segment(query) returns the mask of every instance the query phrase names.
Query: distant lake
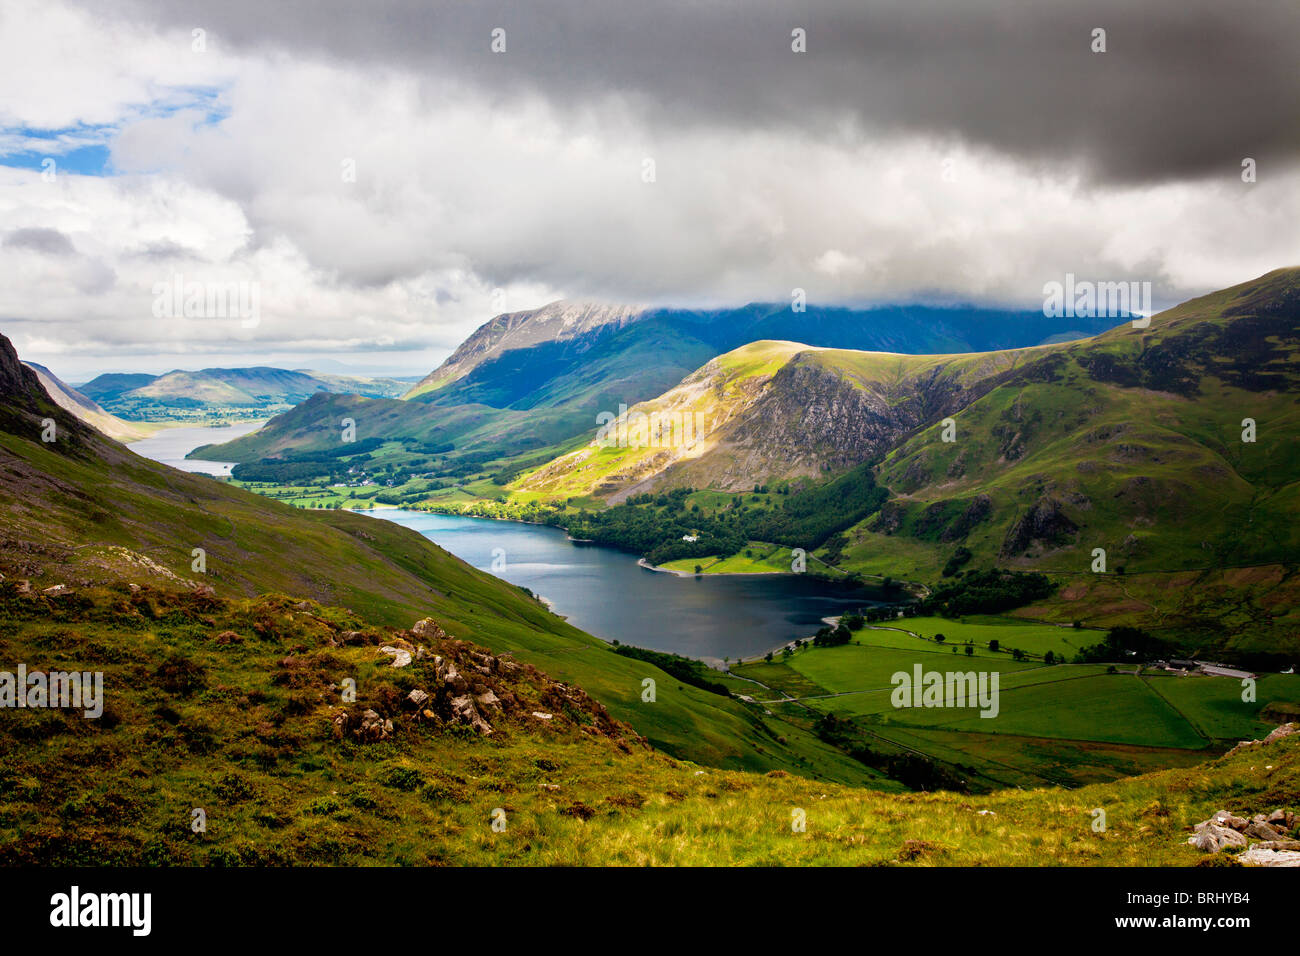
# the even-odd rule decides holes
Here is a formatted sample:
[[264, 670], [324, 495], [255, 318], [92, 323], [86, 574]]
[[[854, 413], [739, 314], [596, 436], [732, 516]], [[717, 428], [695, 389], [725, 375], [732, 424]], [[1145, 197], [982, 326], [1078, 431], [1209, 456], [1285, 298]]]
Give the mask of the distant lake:
[[412, 528], [471, 565], [534, 591], [578, 628], [603, 639], [703, 659], [739, 658], [760, 655], [793, 639], [811, 636], [827, 617], [879, 603], [871, 593], [804, 575], [680, 576], [641, 568], [635, 556], [609, 547], [570, 541], [563, 530], [530, 524], [379, 508], [366, 514]]
[[256, 421], [223, 426], [184, 426], [165, 429], [150, 437], [130, 444], [129, 448], [137, 454], [181, 470], [221, 477], [229, 477], [235, 462], [188, 460], [184, 457], [195, 448], [208, 444], [226, 442], [250, 433], [261, 427], [264, 421]]

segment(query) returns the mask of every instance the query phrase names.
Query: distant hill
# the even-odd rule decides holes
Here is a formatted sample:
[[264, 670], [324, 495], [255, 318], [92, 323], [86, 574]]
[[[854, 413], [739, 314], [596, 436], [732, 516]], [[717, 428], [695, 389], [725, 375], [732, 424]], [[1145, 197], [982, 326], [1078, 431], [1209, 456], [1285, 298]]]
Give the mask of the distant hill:
[[35, 372], [45, 390], [59, 406], [111, 438], [125, 442], [133, 441], [147, 436], [150, 432], [149, 427], [124, 421], [108, 412], [85, 394], [63, 382], [46, 367], [35, 363], [25, 362], [24, 364]]
[[141, 373], [104, 373], [79, 387], [80, 392], [100, 402], [117, 398], [123, 394], [145, 386], [156, 380], [160, 376]]
[[318, 393], [356, 394], [371, 397], [398, 397], [410, 388], [409, 381], [377, 377], [355, 376], [267, 367], [246, 368], [209, 368], [196, 371], [175, 370], [160, 376], [112, 373], [101, 375], [82, 386], [81, 391], [102, 404], [109, 412], [129, 419], [144, 420], [191, 419], [209, 414], [257, 417], [284, 411]]

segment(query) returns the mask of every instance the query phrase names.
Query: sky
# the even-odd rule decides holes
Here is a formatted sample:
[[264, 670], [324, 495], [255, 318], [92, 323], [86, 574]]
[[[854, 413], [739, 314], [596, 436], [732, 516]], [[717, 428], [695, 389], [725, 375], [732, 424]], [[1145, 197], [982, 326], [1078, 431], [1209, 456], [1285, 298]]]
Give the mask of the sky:
[[424, 374], [488, 317], [564, 298], [681, 306], [788, 301], [796, 288], [818, 303], [968, 303], [1041, 308], [1046, 282], [1077, 279], [1150, 282], [1158, 308], [1300, 261], [1300, 5], [1291, 0], [1071, 0], [713, 0], [497, 2], [305, 0], [0, 0], [0, 328], [24, 356], [75, 382], [105, 371], [259, 364]]

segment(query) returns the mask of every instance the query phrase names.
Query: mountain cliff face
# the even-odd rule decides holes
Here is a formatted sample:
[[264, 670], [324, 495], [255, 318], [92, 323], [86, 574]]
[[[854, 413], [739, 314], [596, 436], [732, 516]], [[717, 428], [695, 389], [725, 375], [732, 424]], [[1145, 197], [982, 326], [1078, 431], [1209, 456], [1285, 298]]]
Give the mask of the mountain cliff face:
[[[893, 493], [882, 509], [850, 530], [839, 562], [845, 569], [934, 579], [959, 547], [971, 565], [1043, 570], [1066, 577], [1055, 611], [1107, 627], [1141, 614], [1144, 626], [1231, 637], [1237, 650], [1300, 648], [1300, 578], [1293, 571], [1300, 545], [1300, 427], [1300, 270], [1291, 267], [1183, 304], [1138, 327], [1126, 322], [1095, 338], [1028, 349], [953, 356], [912, 356], [813, 348], [794, 343], [757, 343], [714, 359], [661, 397], [631, 407], [623, 419], [654, 424], [685, 412], [697, 427], [691, 441], [648, 442], [633, 428], [611, 447], [597, 440], [522, 477], [515, 488], [557, 497], [591, 495], [616, 503], [633, 494], [686, 486], [736, 492], [780, 478], [831, 476], [863, 461], [878, 460], [877, 482]], [[1174, 587], [1173, 598], [1160, 596], [1158, 586]]]
[[739, 491], [773, 480], [838, 473], [884, 453], [917, 427], [957, 411], [1039, 349], [969, 356], [912, 356], [813, 348], [794, 342], [757, 342], [714, 359], [659, 398], [635, 405], [586, 447], [563, 457], [520, 480], [519, 489], [557, 494], [592, 494], [617, 502], [634, 493], [687, 486]]

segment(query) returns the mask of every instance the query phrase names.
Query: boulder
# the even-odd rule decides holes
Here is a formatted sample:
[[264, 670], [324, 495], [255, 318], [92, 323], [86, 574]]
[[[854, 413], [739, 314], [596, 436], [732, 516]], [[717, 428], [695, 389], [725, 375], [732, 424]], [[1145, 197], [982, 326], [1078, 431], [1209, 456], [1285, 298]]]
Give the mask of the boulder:
[[440, 640], [448, 638], [446, 632], [431, 618], [424, 618], [414, 624], [410, 629], [412, 633], [418, 636], [433, 640]]
[[1246, 837], [1253, 838], [1265, 841], [1275, 841], [1280, 839], [1284, 836], [1283, 832], [1275, 828], [1266, 822], [1258, 821], [1252, 821], [1249, 826], [1245, 829], [1244, 833]]
[[453, 720], [459, 723], [471, 726], [478, 734], [486, 736], [493, 732], [492, 726], [485, 721], [475, 708], [473, 701], [468, 695], [452, 697], [449, 704]]
[[1265, 849], [1261, 843], [1238, 855], [1237, 860], [1242, 863], [1256, 866], [1275, 867], [1300, 868], [1300, 852], [1294, 851]]
[[1280, 725], [1268, 734], [1263, 740], [1243, 741], [1234, 746], [1225, 756], [1231, 756], [1242, 750], [1270, 744], [1284, 737], [1300, 732], [1300, 722], [1291, 722]]
[[373, 742], [381, 740], [387, 737], [392, 733], [393, 727], [391, 720], [386, 720], [373, 710], [368, 709], [363, 713], [358, 731], [358, 735], [361, 740], [368, 742]]
[[1204, 852], [1211, 853], [1216, 853], [1228, 847], [1247, 847], [1247, 840], [1243, 835], [1235, 830], [1208, 822], [1191, 838], [1187, 842]]
[[417, 710], [422, 709], [425, 703], [429, 700], [430, 696], [426, 691], [417, 688], [412, 690], [406, 698], [408, 703], [412, 708]]
[[1244, 818], [1236, 816], [1225, 810], [1219, 810], [1211, 818], [1196, 825], [1194, 829], [1199, 833], [1204, 827], [1215, 826], [1232, 829], [1238, 831], [1244, 831], [1250, 822]]
[[1253, 845], [1251, 849], [1261, 849], [1283, 851], [1300, 851], [1300, 840], [1292, 839], [1281, 839], [1281, 840], [1265, 842]]
[[393, 660], [390, 666], [397, 668], [405, 667], [411, 664], [412, 660], [412, 655], [410, 651], [401, 647], [390, 645], [384, 645], [379, 649], [381, 654], [392, 656]]
[[1263, 743], [1266, 745], [1284, 737], [1300, 732], [1300, 722], [1291, 722], [1279, 726], [1272, 731], [1264, 738]]

